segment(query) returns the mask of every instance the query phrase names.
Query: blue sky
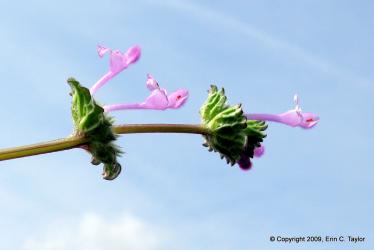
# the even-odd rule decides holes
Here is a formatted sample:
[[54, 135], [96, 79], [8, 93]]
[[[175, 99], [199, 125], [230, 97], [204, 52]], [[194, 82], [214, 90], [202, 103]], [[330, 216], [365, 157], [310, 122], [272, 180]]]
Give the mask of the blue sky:
[[[134, 102], [142, 101], [148, 93], [145, 87], [146, 73], [152, 73], [162, 86], [171, 91], [183, 87], [190, 90], [190, 99], [182, 109], [165, 111], [131, 111], [114, 113], [117, 123], [199, 123], [198, 109], [206, 97], [206, 91], [212, 83], [225, 87], [230, 103], [241, 103], [247, 112], [281, 113], [293, 107], [293, 93], [299, 93], [303, 110], [319, 114], [322, 120], [317, 127], [308, 131], [270, 123], [267, 133], [265, 155], [255, 161], [252, 171], [244, 172], [236, 167], [232, 168], [201, 146], [202, 137], [189, 135], [128, 135], [120, 138], [119, 143], [126, 153], [121, 159], [124, 169], [120, 177], [111, 183], [101, 179], [101, 167], [91, 167], [89, 155], [80, 149], [2, 162], [0, 172], [0, 221], [1, 249], [296, 249], [373, 249], [373, 171], [371, 155], [373, 149], [374, 65], [374, 5], [369, 1], [190, 1], [132, 1], [80, 2], [67, 0], [59, 2], [40, 1], [16, 2], [1, 2], [0, 32], [2, 89], [0, 93], [2, 119], [0, 147], [4, 148], [64, 137], [72, 132], [69, 89], [65, 79], [73, 76], [89, 87], [107, 70], [108, 59], [99, 59], [95, 50], [98, 43], [123, 50], [134, 44], [142, 45], [142, 56], [139, 62], [122, 73], [98, 92], [97, 99], [106, 104], [125, 101]], [[270, 243], [271, 236], [360, 236], [368, 238], [365, 243], [298, 244]]]

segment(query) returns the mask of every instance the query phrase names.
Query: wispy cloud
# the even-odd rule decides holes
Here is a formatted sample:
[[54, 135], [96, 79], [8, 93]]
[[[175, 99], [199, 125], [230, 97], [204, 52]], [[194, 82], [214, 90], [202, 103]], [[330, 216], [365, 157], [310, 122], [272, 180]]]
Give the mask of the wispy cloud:
[[126, 249], [141, 250], [164, 249], [168, 246], [166, 244], [167, 239], [166, 234], [162, 229], [156, 228], [148, 223], [130, 214], [125, 214], [113, 220], [104, 217], [94, 213], [87, 213], [75, 223], [68, 224], [66, 222], [57, 223], [42, 235], [36, 236], [32, 236], [25, 242], [23, 250], [69, 250], [74, 249], [91, 250], [108, 249], [115, 250]]
[[352, 83], [363, 86], [372, 85], [372, 81], [352, 72], [350, 72], [324, 58], [317, 55], [291, 42], [280, 39], [265, 32], [242, 21], [213, 9], [209, 9], [205, 6], [196, 4], [189, 1], [167, 0], [157, 1], [159, 0], [148, 0], [147, 2], [171, 8], [184, 13], [187, 13], [211, 25], [215, 25], [226, 29], [230, 32], [237, 32], [249, 39], [256, 40], [262, 45], [277, 52], [282, 52], [286, 57], [290, 57], [310, 67], [336, 79], [337, 80], [346, 83]]

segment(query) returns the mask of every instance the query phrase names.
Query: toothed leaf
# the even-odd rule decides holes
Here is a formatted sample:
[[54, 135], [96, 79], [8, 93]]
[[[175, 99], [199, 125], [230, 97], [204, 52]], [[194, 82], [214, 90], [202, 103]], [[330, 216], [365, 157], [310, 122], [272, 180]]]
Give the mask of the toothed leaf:
[[71, 110], [76, 134], [83, 135], [89, 139], [89, 141], [85, 147], [92, 155], [92, 159], [91, 163], [94, 165], [104, 164], [103, 178], [109, 180], [115, 179], [121, 171], [121, 165], [117, 162], [117, 158], [121, 153], [120, 148], [113, 143], [117, 137], [112, 131], [113, 122], [111, 118], [105, 115], [104, 110], [100, 105], [98, 105], [92, 97], [88, 89], [80, 85], [80, 83], [73, 78], [69, 78], [68, 82], [72, 90], [72, 106]]

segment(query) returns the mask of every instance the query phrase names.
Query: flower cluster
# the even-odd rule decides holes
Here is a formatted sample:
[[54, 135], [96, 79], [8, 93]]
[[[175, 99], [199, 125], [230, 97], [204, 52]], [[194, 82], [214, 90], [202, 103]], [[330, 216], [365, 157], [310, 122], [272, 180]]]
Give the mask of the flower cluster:
[[[103, 107], [105, 112], [109, 112], [118, 110], [139, 109], [151, 109], [155, 110], [178, 109], [187, 101], [189, 94], [186, 89], [180, 89], [168, 94], [166, 90], [160, 87], [158, 83], [151, 74], [147, 74], [146, 86], [150, 92], [150, 94], [143, 102], [135, 103], [125, 103], [106, 105]], [[108, 52], [110, 55], [109, 71], [100, 78], [90, 89], [91, 95], [94, 95], [98, 90], [119, 73], [130, 66], [132, 64], [136, 63], [140, 57], [141, 53], [141, 48], [137, 45], [130, 47], [124, 54], [118, 50], [112, 50], [100, 45], [97, 47], [98, 55], [102, 58]]]

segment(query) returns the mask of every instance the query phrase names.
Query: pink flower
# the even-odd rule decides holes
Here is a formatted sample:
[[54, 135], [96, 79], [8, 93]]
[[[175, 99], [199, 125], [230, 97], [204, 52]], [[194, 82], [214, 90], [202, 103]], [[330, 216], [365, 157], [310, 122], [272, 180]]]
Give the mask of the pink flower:
[[157, 110], [176, 109], [180, 108], [187, 100], [189, 95], [188, 91], [184, 89], [180, 89], [168, 95], [167, 90], [160, 88], [158, 82], [154, 79], [152, 75], [148, 74], [146, 84], [147, 88], [151, 91], [150, 95], [146, 98], [144, 102], [138, 103], [125, 103], [109, 105], [104, 106], [104, 110], [107, 112], [118, 110], [139, 109], [150, 109]]
[[295, 93], [294, 100], [295, 104], [295, 108], [286, 112], [279, 114], [246, 114], [247, 119], [254, 120], [260, 120], [277, 122], [285, 124], [294, 127], [298, 126], [307, 129], [314, 127], [319, 121], [319, 117], [315, 114], [309, 112], [303, 113], [299, 105], [299, 97]]
[[[147, 88], [151, 91], [150, 95], [141, 103], [125, 103], [109, 105], [104, 106], [105, 111], [108, 112], [116, 110], [137, 109], [153, 109], [157, 110], [174, 109], [180, 108], [188, 99], [188, 91], [184, 89], [180, 89], [172, 93], [168, 94], [166, 90], [161, 88], [158, 83], [153, 77], [152, 75], [148, 74], [146, 84]], [[98, 44], [97, 50], [99, 57], [103, 57], [106, 53], [110, 53], [110, 64], [109, 71], [92, 86], [90, 90], [91, 95], [94, 95], [98, 89], [123, 70], [127, 68], [131, 64], [135, 63], [139, 59], [141, 52], [140, 46], [134, 46], [130, 48], [124, 53], [122, 53], [118, 50], [112, 50]]]
[[136, 45], [128, 49], [125, 53], [121, 53], [118, 49], [113, 51], [111, 49], [98, 45], [97, 50], [99, 57], [103, 57], [106, 53], [110, 53], [110, 64], [109, 71], [92, 86], [90, 90], [91, 95], [94, 95], [98, 89], [102, 87], [105, 84], [111, 79], [123, 70], [125, 69], [131, 64], [135, 63], [140, 58], [141, 52], [141, 48]]

